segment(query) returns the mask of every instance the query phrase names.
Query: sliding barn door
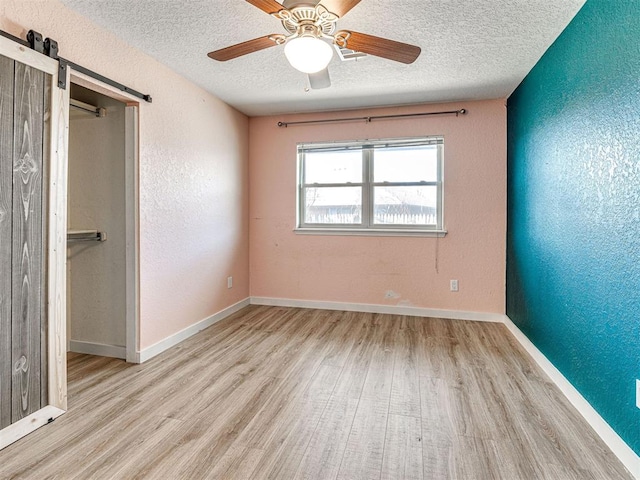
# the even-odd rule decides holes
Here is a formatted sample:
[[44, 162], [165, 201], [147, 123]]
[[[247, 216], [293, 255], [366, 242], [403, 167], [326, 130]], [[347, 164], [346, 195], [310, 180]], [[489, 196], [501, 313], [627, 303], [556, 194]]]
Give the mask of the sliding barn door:
[[65, 123], [64, 94], [57, 88], [57, 62], [3, 39], [0, 45], [0, 448], [60, 414], [66, 406], [66, 379], [62, 371], [65, 356], [64, 333], [64, 308], [56, 297], [61, 296], [64, 277], [56, 274], [64, 271], [64, 244], [60, 242], [59, 217], [66, 218], [66, 208], [61, 201], [60, 178], [66, 172], [65, 131], [58, 126]]
[[0, 380], [0, 393], [2, 401], [2, 413], [0, 417], [0, 428], [5, 427], [35, 412], [47, 404], [47, 323], [45, 303], [46, 208], [44, 190], [46, 184], [45, 155], [43, 139], [46, 116], [50, 116], [50, 97], [45, 94], [45, 84], [51, 84], [49, 75], [3, 56], [0, 60], [0, 122], [1, 126], [0, 149], [0, 250], [2, 269], [0, 273], [0, 331], [2, 359], [2, 370]]

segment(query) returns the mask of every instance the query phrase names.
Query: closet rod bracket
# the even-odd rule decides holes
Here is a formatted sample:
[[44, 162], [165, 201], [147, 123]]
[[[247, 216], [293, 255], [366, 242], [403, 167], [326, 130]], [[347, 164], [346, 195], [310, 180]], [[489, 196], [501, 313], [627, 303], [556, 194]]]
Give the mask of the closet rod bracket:
[[107, 236], [106, 232], [102, 231], [92, 230], [80, 230], [76, 231], [67, 231], [67, 243], [86, 242], [104, 242], [107, 240]]

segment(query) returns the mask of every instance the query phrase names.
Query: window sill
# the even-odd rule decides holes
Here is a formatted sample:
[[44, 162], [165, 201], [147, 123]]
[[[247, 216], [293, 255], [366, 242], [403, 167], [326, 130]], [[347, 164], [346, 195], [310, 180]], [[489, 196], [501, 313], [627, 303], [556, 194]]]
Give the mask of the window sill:
[[424, 230], [402, 229], [356, 229], [324, 228], [295, 228], [294, 233], [302, 235], [314, 235], [337, 236], [403, 236], [426, 237], [436, 237], [441, 238], [446, 236], [447, 230]]

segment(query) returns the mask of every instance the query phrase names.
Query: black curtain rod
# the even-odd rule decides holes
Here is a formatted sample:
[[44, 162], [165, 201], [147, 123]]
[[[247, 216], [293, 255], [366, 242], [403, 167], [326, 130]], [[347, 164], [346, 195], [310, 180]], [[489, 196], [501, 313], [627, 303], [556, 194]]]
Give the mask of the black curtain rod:
[[58, 86], [63, 89], [66, 89], [66, 70], [68, 66], [74, 70], [104, 83], [126, 93], [150, 103], [152, 102], [152, 98], [149, 94], [144, 94], [89, 69], [77, 64], [58, 55], [58, 45], [56, 41], [48, 38], [43, 41], [42, 35], [32, 30], [28, 31], [27, 40], [23, 40], [7, 32], [0, 30], [0, 35], [46, 56], [59, 61], [59, 75]]
[[278, 122], [277, 126], [287, 128], [288, 126], [333, 123], [349, 122], [354, 121], [365, 121], [367, 124], [374, 120], [387, 119], [396, 119], [412, 117], [432, 116], [441, 115], [455, 115], [457, 116], [467, 114], [469, 110], [463, 109], [457, 110], [433, 112], [428, 112], [407, 114], [387, 115], [355, 117], [332, 119], [326, 119], [291, 122]]

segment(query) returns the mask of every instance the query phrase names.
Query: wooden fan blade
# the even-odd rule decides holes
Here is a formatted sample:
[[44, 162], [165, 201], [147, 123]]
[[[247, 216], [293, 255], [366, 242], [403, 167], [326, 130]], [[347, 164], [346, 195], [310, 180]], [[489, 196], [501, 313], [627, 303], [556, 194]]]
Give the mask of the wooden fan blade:
[[328, 68], [324, 68], [326, 69], [320, 71], [316, 73], [310, 74], [308, 76], [311, 89], [322, 89], [327, 88], [331, 86], [331, 82], [329, 73]]
[[320, 3], [330, 12], [338, 16], [338, 17], [342, 17], [358, 4], [361, 0], [322, 0]]
[[282, 5], [274, 0], [245, 0], [249, 3], [260, 9], [266, 13], [271, 14], [276, 13], [284, 9]]
[[210, 58], [219, 61], [227, 61], [241, 56], [259, 51], [277, 45], [277, 43], [271, 39], [271, 34], [263, 37], [258, 38], [211, 52], [207, 54]]
[[[407, 64], [411, 64], [417, 59], [421, 52], [420, 47], [383, 38], [357, 32], [349, 31], [344, 32], [348, 38], [345, 46], [350, 49], [372, 55]], [[338, 32], [335, 36], [339, 36], [342, 32]]]

